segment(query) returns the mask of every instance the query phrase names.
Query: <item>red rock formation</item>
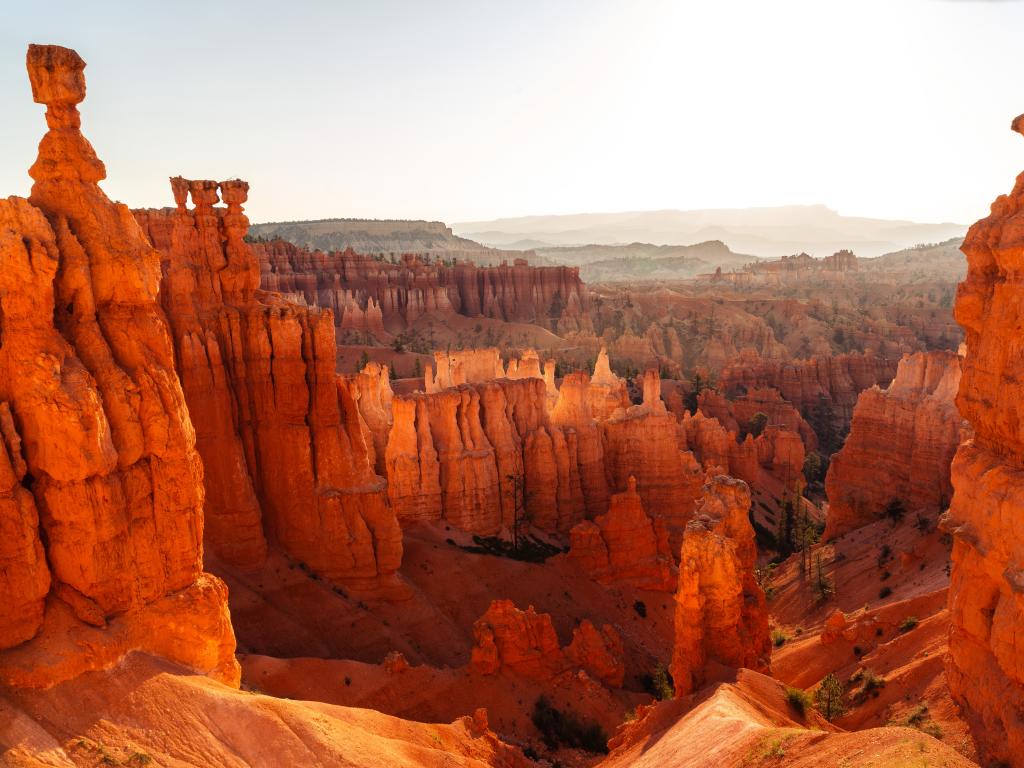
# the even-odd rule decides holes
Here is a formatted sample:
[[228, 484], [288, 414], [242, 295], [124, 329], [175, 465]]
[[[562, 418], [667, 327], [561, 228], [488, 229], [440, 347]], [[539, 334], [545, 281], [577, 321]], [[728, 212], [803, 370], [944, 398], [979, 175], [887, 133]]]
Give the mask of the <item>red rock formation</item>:
[[509, 600], [494, 600], [488, 610], [474, 625], [474, 643], [471, 662], [474, 669], [481, 674], [495, 674], [504, 668], [524, 677], [539, 680], [548, 680], [566, 669], [567, 665], [549, 614], [537, 614], [531, 605], [524, 611], [520, 610]]
[[625, 672], [622, 641], [617, 631], [607, 623], [599, 630], [587, 619], [574, 629], [572, 643], [561, 649], [549, 614], [537, 614], [532, 606], [520, 611], [510, 600], [494, 600], [484, 615], [475, 622], [471, 666], [477, 672], [484, 675], [493, 675], [503, 671], [537, 681], [548, 681], [573, 668], [582, 669], [595, 679], [610, 687], [621, 687]]
[[505, 368], [497, 348], [461, 350], [447, 352], [439, 351], [434, 352], [435, 365], [432, 371], [428, 365], [425, 377], [425, 391], [429, 394], [448, 388], [470, 383], [480, 383], [505, 377]]
[[[392, 586], [401, 560], [401, 532], [385, 496], [384, 481], [373, 472], [373, 451], [365, 444], [359, 414], [349, 388], [336, 382], [334, 326], [330, 313], [299, 306], [258, 290], [258, 263], [244, 237], [249, 223], [241, 210], [249, 188], [246, 183], [172, 180], [177, 208], [135, 212], [162, 256], [165, 277], [161, 297], [173, 329], [180, 370], [190, 409], [200, 429], [197, 442], [207, 470], [209, 545], [230, 564], [246, 568], [260, 565], [265, 554], [264, 534], [289, 554], [328, 579], [368, 591]], [[228, 207], [214, 208], [219, 187]], [[186, 189], [196, 209], [186, 207]]]
[[552, 424], [546, 411], [546, 383], [540, 378], [526, 378], [517, 380], [499, 379], [477, 384], [464, 384], [429, 394], [415, 394], [395, 397], [392, 403], [393, 421], [385, 451], [389, 496], [399, 519], [442, 519], [463, 530], [489, 535], [528, 517], [533, 525], [545, 530], [566, 532], [582, 518], [587, 507], [587, 488], [582, 485], [579, 446], [575, 431]]
[[718, 473], [726, 473], [730, 467], [730, 453], [735, 443], [735, 437], [715, 418], [706, 416], [698, 409], [694, 414], [684, 413], [679, 424], [679, 436], [680, 444], [685, 446], [696, 455], [706, 470], [717, 468]]
[[393, 394], [390, 384], [388, 367], [370, 361], [358, 374], [343, 379], [358, 410], [361, 420], [361, 430], [370, 461], [378, 475], [386, 476], [386, 467], [385, 454], [388, 435], [392, 421], [392, 404]]
[[[30, 45], [26, 61], [35, 101], [46, 105], [47, 131], [30, 174], [35, 181], [29, 201], [13, 197], [0, 202], [0, 305], [4, 333], [0, 345], [0, 422], [4, 451], [0, 462], [2, 549], [0, 594], [8, 598], [0, 623], [0, 649], [29, 639], [43, 626], [42, 636], [0, 656], [0, 683], [47, 686], [86, 669], [103, 668], [133, 648], [158, 653], [237, 685], [238, 675], [223, 583], [202, 573], [203, 485], [194, 432], [174, 365], [174, 353], [166, 321], [157, 301], [161, 262], [124, 205], [110, 202], [98, 186], [106, 170], [81, 132], [77, 104], [85, 98], [84, 61], [71, 49]], [[41, 601], [52, 579], [53, 596], [44, 617]], [[82, 621], [111, 630], [83, 628], [70, 614]]]
[[825, 538], [829, 540], [882, 517], [889, 502], [900, 500], [908, 513], [939, 514], [952, 496], [949, 467], [957, 447], [966, 435], [963, 421], [956, 409], [954, 399], [961, 376], [959, 357], [951, 352], [936, 351], [906, 356], [900, 363], [896, 377], [885, 391], [875, 386], [862, 392], [854, 412], [850, 433], [841, 451], [833, 456], [826, 479], [829, 508]]
[[644, 506], [658, 519], [663, 520], [669, 530], [673, 551], [677, 549], [683, 530], [690, 518], [704, 481], [704, 472], [690, 451], [680, 448], [676, 418], [667, 411], [660, 397], [660, 383], [655, 372], [644, 379], [644, 403], [618, 411], [601, 424], [605, 453], [604, 462], [610, 487], [615, 490], [626, 490], [631, 477], [635, 477]]
[[405, 254], [397, 264], [348, 251], [327, 253], [303, 250], [282, 241], [255, 245], [260, 261], [263, 288], [304, 296], [306, 304], [332, 309], [339, 327], [367, 331], [378, 338], [385, 330], [393, 334], [412, 326], [420, 316], [430, 313], [455, 313], [470, 317], [482, 316], [506, 321], [537, 324], [557, 332], [589, 330], [589, 298], [575, 267], [532, 267], [525, 263], [480, 268], [469, 262], [427, 264], [416, 255]]
[[750, 431], [753, 417], [761, 412], [767, 417], [766, 426], [776, 427], [799, 434], [807, 452], [817, 449], [817, 437], [811, 427], [794, 406], [782, 399], [778, 391], [772, 388], [755, 388], [748, 391], [745, 395], [729, 400], [713, 390], [705, 390], [698, 396], [698, 408], [707, 416], [716, 418], [728, 429], [742, 435]]
[[849, 354], [790, 361], [764, 358], [749, 352], [745, 352], [723, 367], [719, 376], [719, 385], [724, 393], [743, 393], [765, 388], [772, 388], [778, 391], [783, 399], [797, 408], [805, 418], [810, 419], [820, 400], [832, 411], [837, 427], [848, 423], [859, 393], [873, 385], [886, 386], [895, 375], [896, 361], [865, 354]]
[[570, 532], [570, 545], [569, 558], [591, 577], [602, 584], [627, 583], [642, 589], [673, 592], [677, 581], [666, 527], [660, 521], [654, 522], [643, 510], [635, 479], [631, 477], [626, 491], [611, 496], [608, 514], [577, 524]]
[[584, 503], [585, 516], [590, 519], [607, 511], [609, 489], [605, 469], [604, 451], [601, 429], [591, 412], [589, 395], [591, 379], [584, 373], [572, 373], [564, 377], [550, 416], [552, 425], [563, 430], [568, 446], [574, 446], [579, 477], [579, 483]]
[[745, 482], [725, 476], [718, 476], [709, 482], [693, 519], [686, 527], [681, 552], [675, 619], [675, 644], [670, 668], [678, 697], [693, 692], [715, 675], [715, 667], [767, 669], [771, 646], [768, 631], [768, 616], [764, 594], [755, 577], [756, 549], [753, 530], [748, 519], [750, 492]]
[[589, 382], [588, 396], [591, 412], [594, 418], [600, 421], [608, 420], [618, 409], [626, 409], [631, 405], [626, 386], [626, 382], [618, 377], [611, 371], [607, 351], [603, 346], [596, 360], [594, 372]]
[[[34, 636], [43, 623], [44, 599], [51, 585], [50, 575], [39, 533], [39, 518], [34, 496], [23, 484], [28, 469], [22, 454], [21, 439], [14, 424], [8, 402], [1, 402], [0, 407], [0, 428], [4, 449], [0, 454], [0, 567], [0, 600], [5, 607], [0, 623], [0, 649], [15, 646]], [[7, 256], [11, 246], [4, 235], [19, 232], [7, 218], [13, 200], [0, 201], [0, 266], [6, 274], [10, 261]], [[12, 302], [5, 298], [0, 301], [3, 313], [5, 329], [16, 328], [20, 318], [10, 312]], [[3, 361], [3, 375], [5, 379], [10, 373]], [[0, 347], [0, 362], [4, 355], [4, 349]], [[32, 209], [24, 203], [26, 211]]]
[[625, 665], [623, 659], [623, 643], [618, 633], [611, 625], [605, 624], [599, 631], [589, 620], [585, 619], [573, 630], [573, 638], [569, 646], [565, 647], [565, 656], [569, 663], [582, 669], [609, 688], [621, 688], [625, 674]]
[[[1017, 765], [1024, 750], [1024, 729], [1021, 725], [1024, 697], [1024, 587], [1020, 554], [1024, 544], [1019, 522], [1024, 505], [1024, 441], [1020, 428], [1024, 403], [1024, 381], [1020, 374], [1020, 327], [1024, 314], [1020, 298], [1024, 294], [1022, 228], [1024, 220], [1024, 173], [1009, 195], [1000, 196], [992, 205], [991, 214], [971, 227], [962, 248], [968, 259], [968, 276], [959, 288], [955, 310], [956, 318], [966, 333], [966, 349], [957, 405], [974, 430], [974, 437], [961, 446], [952, 464], [953, 498], [943, 526], [954, 535], [950, 597], [951, 626], [946, 676], [955, 699], [961, 704], [983, 760]], [[1024, 117], [1017, 117], [1013, 126], [1018, 132], [1024, 130]]]

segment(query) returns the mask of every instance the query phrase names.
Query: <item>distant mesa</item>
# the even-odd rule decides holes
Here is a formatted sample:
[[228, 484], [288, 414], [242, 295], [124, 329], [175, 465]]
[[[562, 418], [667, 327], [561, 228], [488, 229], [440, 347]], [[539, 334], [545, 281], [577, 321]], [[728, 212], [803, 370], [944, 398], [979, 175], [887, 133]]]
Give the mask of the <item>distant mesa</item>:
[[456, 235], [471, 238], [491, 247], [508, 248], [521, 241], [542, 241], [552, 246], [613, 245], [640, 242], [662, 245], [687, 245], [720, 239], [733, 251], [767, 257], [804, 252], [817, 256], [827, 256], [843, 248], [851, 248], [864, 257], [872, 257], [927, 242], [938, 242], [965, 235], [966, 227], [955, 223], [929, 223], [844, 216], [822, 205], [735, 209], [673, 210], [538, 216], [455, 223], [451, 227]]

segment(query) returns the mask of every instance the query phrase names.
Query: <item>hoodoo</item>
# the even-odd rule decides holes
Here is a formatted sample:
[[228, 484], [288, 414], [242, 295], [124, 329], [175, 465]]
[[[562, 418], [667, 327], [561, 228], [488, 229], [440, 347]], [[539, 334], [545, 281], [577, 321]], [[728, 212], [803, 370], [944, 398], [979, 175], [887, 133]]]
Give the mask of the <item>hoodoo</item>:
[[[13, 684], [50, 685], [86, 669], [107, 667], [130, 649], [146, 649], [237, 684], [238, 674], [224, 585], [202, 572], [203, 472], [176, 367], [167, 321], [158, 302], [160, 259], [124, 205], [111, 202], [98, 186], [106, 169], [80, 131], [78, 105], [85, 97], [84, 61], [70, 48], [31, 45], [26, 62], [35, 101], [46, 105], [47, 131], [30, 174], [35, 181], [30, 198], [0, 200], [0, 324], [0, 421], [4, 438], [3, 487], [5, 567], [0, 570], [0, 594], [12, 596], [0, 620], [0, 647], [15, 646], [41, 631], [41, 638], [0, 657], [0, 678]], [[69, 614], [97, 629], [78, 628]], [[50, 591], [44, 617], [42, 598]]]
[[[391, 587], [402, 558], [401, 532], [386, 497], [384, 480], [375, 474], [373, 445], [365, 440], [350, 389], [336, 381], [334, 323], [330, 312], [297, 305], [259, 289], [259, 264], [244, 236], [249, 225], [241, 206], [247, 200], [248, 184], [239, 180], [220, 182], [171, 179], [176, 208], [135, 212], [162, 256], [164, 278], [161, 298], [172, 327], [186, 396], [199, 429], [197, 441], [207, 469], [209, 541], [212, 550], [235, 566], [249, 568], [261, 565], [268, 539], [324, 577], [363, 590], [376, 591]], [[215, 207], [219, 192], [228, 206]]]
[[[1024, 441], [1019, 426], [1024, 415], [1024, 379], [1021, 375], [1020, 325], [1024, 321], [1022, 264], [1024, 260], [1024, 177], [1021, 173], [1009, 195], [1002, 195], [991, 205], [991, 214], [971, 226], [962, 248], [968, 259], [968, 277], [959, 287], [954, 314], [966, 333], [966, 351], [956, 406], [974, 429], [974, 437], [960, 446], [952, 465], [953, 498], [943, 527], [954, 535], [952, 578], [949, 594], [951, 621], [947, 675], [952, 693], [962, 704], [981, 754], [987, 759], [1017, 765], [1024, 753], [1024, 728], [1020, 719], [1024, 708], [1024, 638], [1019, 631], [1024, 622], [1024, 535], [1019, 528], [1024, 502]], [[1013, 130], [1024, 132], [1023, 115], [1014, 121]]]

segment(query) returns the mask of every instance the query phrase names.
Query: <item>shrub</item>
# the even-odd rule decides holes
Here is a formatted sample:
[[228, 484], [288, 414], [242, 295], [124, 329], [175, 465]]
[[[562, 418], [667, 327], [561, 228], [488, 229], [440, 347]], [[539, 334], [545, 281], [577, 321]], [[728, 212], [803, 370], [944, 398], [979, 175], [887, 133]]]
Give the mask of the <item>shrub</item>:
[[532, 715], [532, 722], [541, 734], [542, 739], [549, 750], [553, 750], [562, 746], [581, 749], [596, 753], [607, 753], [607, 735], [599, 724], [584, 722], [571, 712], [564, 712], [552, 706], [543, 694], [536, 701]]
[[902, 621], [899, 625], [898, 628], [901, 633], [905, 633], [911, 631], [918, 625], [919, 621], [915, 616], [909, 616]]
[[647, 614], [647, 610], [646, 605], [642, 600], [638, 600], [634, 602], [633, 607], [636, 613], [642, 618], [646, 618]]
[[780, 647], [785, 644], [788, 638], [781, 630], [777, 629], [773, 629], [771, 632], [771, 638], [772, 642], [775, 647]]
[[671, 700], [674, 696], [674, 682], [670, 673], [664, 664], [657, 663], [650, 673], [644, 675], [642, 679], [642, 683], [644, 690], [659, 700]]
[[887, 505], [884, 511], [884, 516], [895, 524], [900, 522], [906, 516], [906, 509], [902, 500], [894, 497]]
[[843, 686], [833, 673], [829, 673], [821, 682], [815, 692], [814, 697], [815, 706], [822, 715], [830, 722], [846, 712], [846, 707], [843, 701], [844, 695]]
[[801, 717], [805, 716], [807, 707], [811, 704], [811, 696], [805, 690], [786, 686], [786, 698], [789, 704], [798, 712]]
[[889, 586], [885, 586], [880, 590], [878, 595], [879, 599], [884, 599], [892, 594], [892, 590]]

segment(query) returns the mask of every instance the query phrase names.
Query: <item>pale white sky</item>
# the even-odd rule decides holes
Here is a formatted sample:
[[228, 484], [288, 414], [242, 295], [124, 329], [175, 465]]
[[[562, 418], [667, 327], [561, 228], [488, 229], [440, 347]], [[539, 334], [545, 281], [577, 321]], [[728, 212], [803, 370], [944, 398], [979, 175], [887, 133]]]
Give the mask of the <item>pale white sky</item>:
[[1024, 58], [1024, 2], [972, 0], [786, 1], [532, 0], [441, 2], [210, 2], [49, 2], [12, 3], [0, 28], [0, 195], [28, 193], [27, 171], [45, 127], [40, 108], [32, 103], [23, 61], [28, 41], [76, 47], [89, 64], [83, 128], [108, 167], [107, 193], [134, 206], [170, 205], [169, 175], [222, 179], [239, 175], [252, 183], [248, 213], [256, 221], [343, 216], [459, 220], [548, 213], [824, 203], [844, 214], [968, 223], [981, 216], [1024, 166], [1024, 140], [1007, 130], [1011, 119], [1024, 110], [1021, 69]]

